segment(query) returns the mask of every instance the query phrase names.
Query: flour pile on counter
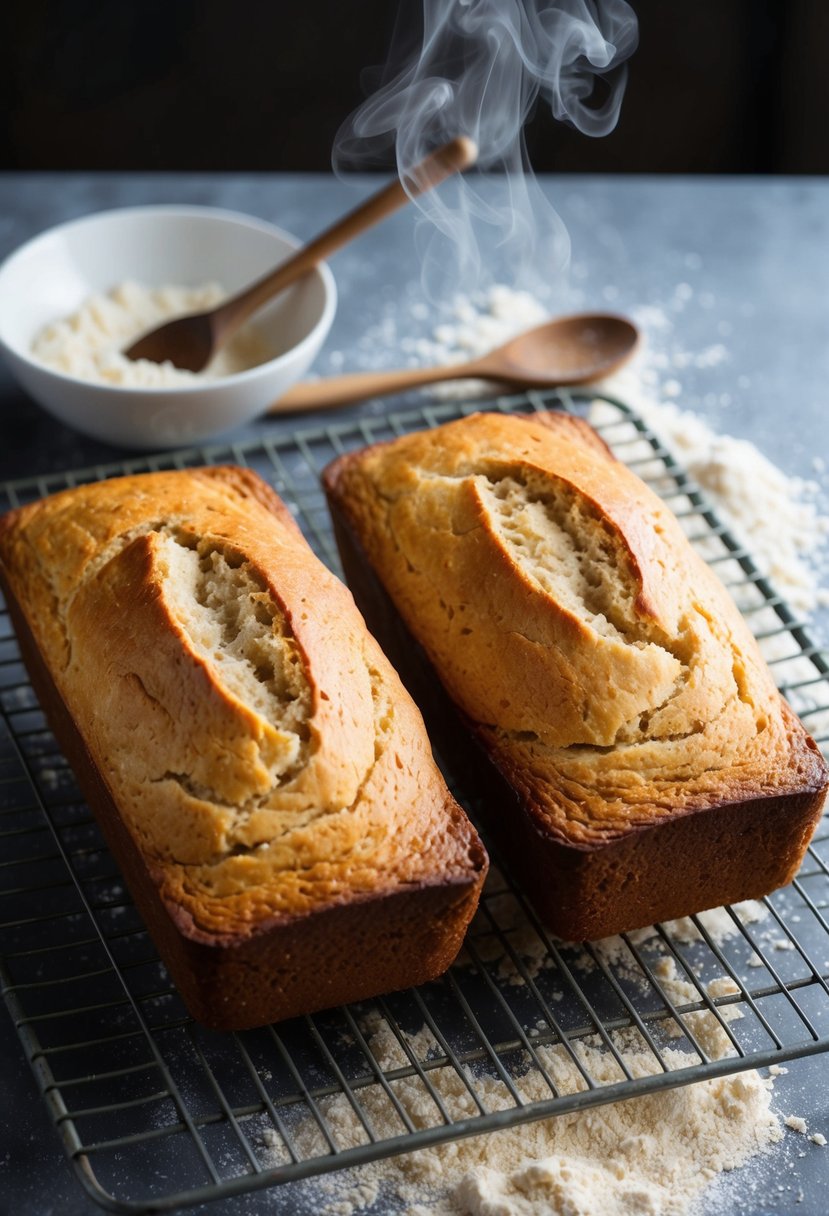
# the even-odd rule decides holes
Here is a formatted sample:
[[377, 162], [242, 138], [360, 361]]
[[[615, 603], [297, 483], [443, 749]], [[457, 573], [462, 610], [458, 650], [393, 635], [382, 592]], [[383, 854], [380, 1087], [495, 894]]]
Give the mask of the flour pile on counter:
[[[463, 296], [456, 298], [451, 307], [449, 317], [435, 328], [431, 338], [401, 338], [400, 348], [424, 364], [446, 365], [481, 356], [525, 330], [538, 325], [548, 319], [548, 311], [538, 298], [527, 292], [496, 284], [476, 300]], [[462, 381], [433, 386], [429, 392], [442, 397], [463, 397], [470, 393], [470, 381]]]
[[[675, 1216], [715, 1210], [717, 1177], [766, 1153], [785, 1133], [771, 1106], [773, 1076], [787, 1072], [778, 1065], [766, 1080], [753, 1070], [437, 1146], [315, 1180], [307, 1197], [320, 1216], [354, 1216], [358, 1213], [404, 1213], [411, 1216]], [[463, 1076], [452, 1067], [435, 1066], [443, 1051], [426, 1026], [403, 1038], [374, 1010], [360, 1024], [369, 1053], [384, 1072], [410, 1067], [412, 1057], [429, 1068], [429, 1081], [453, 1121], [480, 1113], [465, 1081], [469, 1081], [488, 1112], [511, 1108], [515, 1101], [499, 1078], [472, 1065]], [[580, 1064], [600, 1086], [625, 1079], [614, 1054], [597, 1038], [572, 1042], [576, 1062], [563, 1045], [534, 1043], [532, 1029], [522, 1066], [510, 1073], [523, 1103], [548, 1100], [552, 1093], [536, 1061], [548, 1072], [560, 1094], [586, 1091]], [[521, 957], [523, 974], [535, 975], [550, 963], [544, 944], [494, 866], [488, 881], [488, 910], [501, 929], [500, 940], [485, 933], [487, 913], [480, 912], [459, 966], [486, 966], [509, 984], [513, 972], [498, 968], [505, 941], [512, 955]], [[720, 1005], [716, 1015], [702, 1008], [664, 1020], [655, 1032], [676, 1045], [661, 1047], [669, 1070], [686, 1068], [700, 1062], [685, 1032], [714, 1060], [734, 1053], [727, 1025], [744, 1017], [739, 1002]], [[768, 917], [766, 906], [756, 900], [737, 906], [737, 920], [724, 908], [663, 925], [670, 942], [699, 942], [702, 930], [718, 945]], [[650, 950], [649, 965], [673, 1006], [700, 1004], [700, 988], [665, 950], [665, 941], [652, 929], [629, 935], [641, 949]], [[442, 1116], [417, 1075], [388, 1081], [395, 1100], [417, 1130], [442, 1124]], [[344, 1094], [321, 1099], [319, 1108], [340, 1149], [366, 1143], [364, 1126]], [[660, 1065], [637, 1030], [632, 1027], [612, 1033], [613, 1047], [633, 1078], [659, 1075]], [[398, 1111], [378, 1084], [359, 1089], [360, 1101], [376, 1137], [387, 1138], [405, 1133]], [[281, 1140], [264, 1115], [251, 1136], [265, 1167], [277, 1167], [285, 1158]], [[622, 938], [610, 938], [591, 947], [622, 978], [634, 960]], [[304, 1157], [328, 1152], [316, 1122], [307, 1118], [291, 1131]], [[703, 986], [713, 1000], [740, 994], [737, 985], [724, 973]], [[590, 948], [562, 947], [577, 953], [569, 962], [579, 968], [597, 965]]]
[[207, 379], [217, 379], [251, 368], [269, 357], [261, 338], [250, 328], [243, 330], [227, 343], [202, 373], [194, 373], [177, 368], [171, 363], [158, 364], [148, 360], [130, 360], [120, 352], [143, 333], [175, 317], [210, 309], [218, 305], [227, 294], [218, 284], [210, 283], [197, 287], [165, 286], [152, 289], [135, 282], [124, 282], [105, 295], [93, 295], [72, 315], [48, 325], [35, 337], [31, 353], [45, 364], [61, 372], [84, 380], [117, 386], [150, 388], [181, 387]]
[[[378, 1204], [377, 1211], [403, 1211], [412, 1216], [542, 1216], [562, 1212], [578, 1216], [684, 1216], [695, 1209], [702, 1194], [720, 1174], [740, 1166], [781, 1139], [783, 1130], [770, 1108], [772, 1082], [750, 1071], [438, 1146], [338, 1174], [314, 1183], [314, 1207], [323, 1216], [349, 1216]], [[394, 1095], [416, 1128], [441, 1124], [438, 1110], [416, 1077], [390, 1082]], [[320, 1108], [340, 1147], [365, 1143], [365, 1131], [344, 1095], [321, 1100]], [[431, 1069], [430, 1080], [453, 1119], [477, 1113], [463, 1080], [452, 1067]], [[410, 1063], [389, 1025], [375, 1015], [365, 1027], [369, 1048], [380, 1067], [387, 1070]], [[563, 1094], [587, 1089], [580, 1071], [562, 1046], [537, 1047], [537, 1056]], [[616, 1035], [615, 1046], [633, 1077], [645, 1077], [660, 1072], [658, 1064], [634, 1029]], [[384, 1137], [403, 1133], [402, 1123], [382, 1090], [374, 1085], [359, 1094], [376, 1133]], [[623, 1075], [612, 1054], [595, 1042], [574, 1044], [577, 1058], [600, 1084], [622, 1081]], [[474, 1085], [489, 1110], [508, 1108], [513, 1102], [498, 1078], [477, 1076]], [[523, 1100], [531, 1103], [551, 1097], [542, 1073], [531, 1066], [514, 1082]], [[297, 1130], [302, 1155], [327, 1151], [315, 1124], [309, 1120]], [[258, 1147], [265, 1166], [278, 1165], [283, 1158], [275, 1134], [263, 1127]], [[421, 1061], [438, 1050], [425, 1028], [407, 1042]], [[663, 1054], [672, 1069], [688, 1064], [688, 1055], [670, 1048]]]

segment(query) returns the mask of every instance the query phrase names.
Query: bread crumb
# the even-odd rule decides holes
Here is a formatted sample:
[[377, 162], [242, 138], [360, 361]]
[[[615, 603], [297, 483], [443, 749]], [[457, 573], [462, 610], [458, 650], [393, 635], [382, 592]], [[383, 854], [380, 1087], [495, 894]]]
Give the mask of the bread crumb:
[[729, 977], [724, 977], [713, 980], [709, 985], [707, 989], [709, 995], [713, 998], [717, 998], [739, 994], [741, 990], [736, 982]]

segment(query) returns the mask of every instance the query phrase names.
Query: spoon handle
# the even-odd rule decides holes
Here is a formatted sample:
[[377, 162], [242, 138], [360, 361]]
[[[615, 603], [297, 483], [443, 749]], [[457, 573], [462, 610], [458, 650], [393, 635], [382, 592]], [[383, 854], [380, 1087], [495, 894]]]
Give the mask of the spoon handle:
[[342, 406], [369, 398], [384, 396], [435, 383], [455, 379], [494, 379], [510, 383], [509, 378], [487, 370], [480, 362], [350, 374], [296, 384], [267, 409], [269, 414]]
[[375, 225], [415, 197], [435, 187], [452, 174], [472, 166], [477, 156], [477, 146], [467, 137], [457, 137], [426, 157], [406, 174], [405, 183], [397, 180], [389, 184], [338, 221], [274, 270], [265, 275], [217, 310], [214, 315], [214, 332], [218, 343], [224, 342], [246, 319], [272, 297], [292, 284], [362, 232]]

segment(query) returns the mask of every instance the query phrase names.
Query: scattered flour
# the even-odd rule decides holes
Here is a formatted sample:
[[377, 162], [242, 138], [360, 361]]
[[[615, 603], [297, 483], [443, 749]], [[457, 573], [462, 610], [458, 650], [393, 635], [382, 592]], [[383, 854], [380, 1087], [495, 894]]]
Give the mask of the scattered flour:
[[497, 976], [512, 986], [519, 986], [537, 978], [541, 971], [553, 966], [546, 939], [528, 919], [517, 896], [505, 888], [504, 880], [497, 868], [492, 866], [487, 877], [485, 889], [486, 895], [475, 916], [463, 950], [458, 960], [459, 965], [497, 962]]
[[[772, 1066], [766, 1081], [754, 1070], [456, 1141], [313, 1181], [313, 1208], [323, 1216], [354, 1216], [361, 1212], [403, 1212], [411, 1216], [686, 1216], [712, 1204], [717, 1175], [742, 1165], [782, 1139], [780, 1122], [770, 1109], [772, 1078], [787, 1073], [782, 1066]], [[359, 1025], [372, 1058], [385, 1072], [417, 1063], [427, 1066], [430, 1082], [453, 1121], [481, 1113], [472, 1090], [487, 1112], [511, 1108], [514, 1100], [498, 1076], [474, 1067], [461, 1074], [438, 1063], [443, 1051], [426, 1025], [415, 1034], [401, 1035], [376, 1011], [369, 1012]], [[690, 1067], [699, 1061], [694, 1042], [713, 1060], [734, 1054], [728, 1024], [743, 1018], [737, 984], [725, 974], [704, 984], [679, 969], [674, 957], [658, 953], [649, 963], [664, 995], [677, 1007], [718, 1001], [717, 1015], [705, 1008], [689, 1011], [661, 1025], [667, 1041], [688, 1039], [683, 1046], [661, 1048], [670, 1070]], [[484, 964], [507, 985], [524, 983], [554, 965], [544, 941], [495, 867], [460, 965]], [[585, 1091], [584, 1068], [599, 1086], [624, 1079], [613, 1053], [596, 1038], [572, 1043], [573, 1056], [560, 1044], [536, 1044], [510, 1074], [523, 1102], [539, 1102], [552, 1095], [537, 1062], [551, 1075], [559, 1094]], [[418, 1076], [388, 1082], [395, 1100], [417, 1130], [442, 1124], [440, 1113]], [[740, 932], [739, 924], [757, 924], [769, 915], [764, 904], [752, 900], [735, 907], [738, 922], [724, 909], [714, 909], [696, 918], [714, 943], [721, 946]], [[340, 1149], [366, 1143], [366, 1132], [345, 1096], [339, 1095], [320, 1101], [320, 1109]], [[666, 941], [704, 949], [699, 927], [688, 917], [626, 936], [645, 950], [665, 951]], [[658, 1063], [636, 1028], [615, 1031], [612, 1045], [634, 1078], [659, 1073]], [[375, 1135], [385, 1139], [405, 1132], [399, 1113], [379, 1085], [359, 1091]], [[313, 1156], [327, 1152], [317, 1124], [308, 1118], [294, 1133], [301, 1154]], [[257, 1146], [266, 1168], [285, 1160], [285, 1147], [268, 1124]], [[631, 956], [623, 937], [592, 945], [619, 972]], [[575, 966], [595, 966], [586, 951], [560, 943], [560, 949], [577, 951]], [[550, 1030], [542, 1019], [528, 1037]]]
[[[735, 1169], [782, 1138], [780, 1123], [770, 1109], [772, 1083], [749, 1071], [445, 1144], [315, 1181], [315, 1209], [323, 1216], [350, 1216], [382, 1201], [382, 1211], [403, 1211], [413, 1216], [595, 1216], [684, 1216], [698, 1209], [700, 1198], [722, 1172]], [[623, 1079], [613, 1054], [592, 1041], [574, 1044], [575, 1061], [561, 1045], [537, 1048], [538, 1058], [562, 1094], [586, 1090], [580, 1065], [601, 1085]], [[496, 1076], [460, 1076], [454, 1069], [437, 1067], [428, 1073], [431, 1082], [453, 1119], [476, 1111], [465, 1082], [469, 1079], [488, 1110], [506, 1109], [514, 1103]], [[389, 1083], [395, 1098], [417, 1129], [441, 1124], [439, 1112], [417, 1076]], [[340, 1148], [365, 1143], [366, 1134], [344, 1095], [321, 1100], [322, 1112]], [[375, 1132], [387, 1137], [402, 1132], [401, 1120], [383, 1091], [374, 1085], [360, 1094]], [[661, 1070], [635, 1030], [617, 1036], [616, 1048], [633, 1077], [647, 1077]], [[390, 1028], [375, 1023], [367, 1043], [383, 1069], [398, 1067], [406, 1058]], [[536, 1102], [551, 1096], [541, 1071], [529, 1064], [514, 1081], [523, 1101]], [[304, 1155], [326, 1151], [316, 1124], [307, 1119], [295, 1134]], [[258, 1148], [265, 1166], [285, 1159], [270, 1148], [274, 1139], [262, 1134]], [[670, 1068], [685, 1067], [689, 1055], [669, 1048], [664, 1054]]]
[[206, 379], [218, 379], [250, 368], [270, 357], [262, 339], [252, 327], [243, 328], [216, 356], [204, 371], [196, 374], [176, 368], [170, 363], [157, 364], [148, 360], [130, 360], [121, 353], [123, 348], [143, 333], [172, 318], [215, 307], [227, 294], [215, 282], [197, 287], [167, 286], [152, 288], [128, 281], [112, 289], [108, 294], [92, 296], [72, 315], [48, 325], [36, 337], [32, 346], [33, 356], [61, 372], [84, 380], [112, 385], [151, 388], [185, 386]]
[[[741, 935], [745, 927], [764, 921], [768, 915], [767, 907], [760, 901], [748, 900], [734, 905], [732, 909], [722, 907], [701, 912], [694, 918], [686, 917], [666, 922], [661, 929], [673, 945], [686, 945], [704, 941], [704, 933], [715, 945], [720, 946], [730, 939]], [[646, 987], [649, 982], [640, 968], [629, 946], [651, 948], [661, 946], [662, 938], [655, 925], [626, 933], [625, 937], [613, 936], [593, 943], [593, 952], [607, 964], [615, 967], [628, 978], [637, 979]], [[582, 953], [574, 962], [581, 970], [590, 970], [595, 965], [591, 954]], [[763, 964], [758, 956], [758, 966]]]
[[[416, 356], [419, 362], [446, 365], [483, 355], [526, 329], [542, 323], [549, 315], [543, 304], [531, 293], [496, 285], [476, 298], [458, 297], [451, 306], [447, 317], [434, 330], [431, 338], [401, 339], [400, 346], [408, 354]], [[430, 392], [452, 397], [469, 395], [470, 381], [463, 381], [433, 387]]]
[[671, 938], [683, 944], [689, 944], [703, 939], [703, 930], [718, 946], [742, 932], [742, 926], [754, 924], [766, 920], [769, 911], [761, 901], [749, 900], [735, 904], [732, 909], [720, 908], [703, 911], [694, 919], [687, 917], [667, 922], [665, 928]]

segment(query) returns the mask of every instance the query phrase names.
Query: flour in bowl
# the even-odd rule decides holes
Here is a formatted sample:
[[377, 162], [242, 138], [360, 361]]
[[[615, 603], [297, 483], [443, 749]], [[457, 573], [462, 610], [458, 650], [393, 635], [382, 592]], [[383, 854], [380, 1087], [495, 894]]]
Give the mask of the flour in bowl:
[[60, 372], [88, 381], [116, 386], [153, 388], [182, 387], [206, 379], [215, 380], [246, 370], [267, 360], [269, 353], [260, 334], [249, 328], [243, 329], [215, 357], [204, 371], [195, 373], [179, 369], [169, 362], [158, 364], [148, 360], [130, 360], [121, 352], [134, 340], [147, 331], [175, 317], [214, 308], [225, 298], [227, 293], [216, 282], [194, 287], [168, 285], [152, 288], [127, 280], [106, 294], [90, 296], [76, 312], [43, 328], [32, 343], [32, 354], [43, 363]]

